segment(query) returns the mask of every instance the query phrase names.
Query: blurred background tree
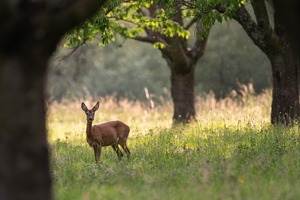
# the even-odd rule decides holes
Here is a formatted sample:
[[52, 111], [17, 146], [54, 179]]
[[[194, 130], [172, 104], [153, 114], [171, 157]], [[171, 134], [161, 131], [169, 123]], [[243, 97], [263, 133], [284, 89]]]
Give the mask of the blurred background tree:
[[[233, 90], [238, 94], [242, 83], [253, 83], [258, 92], [269, 83], [270, 78], [265, 70], [261, 76], [257, 74], [257, 70], [251, 71], [254, 67], [243, 68], [245, 62], [250, 63], [248, 59], [237, 62], [232, 62], [234, 57], [241, 57], [243, 45], [239, 42], [239, 38], [232, 39], [235, 33], [231, 33], [230, 37], [217, 41], [217, 37], [209, 40], [218, 43], [220, 47], [213, 50], [212, 56], [207, 61], [212, 63], [216, 69], [200, 67], [200, 75], [204, 76], [203, 83], [194, 81], [196, 65], [201, 65], [206, 62], [197, 63], [204, 52], [206, 46], [208, 33], [212, 25], [232, 18], [241, 25], [251, 40], [265, 55], [271, 64], [272, 84], [272, 99], [271, 120], [272, 124], [283, 123], [288, 124], [300, 115], [299, 95], [298, 58], [294, 50], [295, 46], [290, 38], [295, 35], [291, 31], [291, 25], [286, 26], [287, 18], [286, 10], [282, 9], [286, 5], [277, 1], [271, 1], [255, 0], [251, 1], [221, 0], [212, 0], [208, 1], [190, 0], [185, 1], [171, 0], [167, 3], [160, 1], [140, 1], [136, 2], [126, 1], [114, 9], [107, 11], [105, 17], [96, 17], [88, 21], [77, 28], [69, 35], [68, 45], [82, 45], [96, 37], [101, 31], [101, 41], [105, 44], [114, 40], [116, 33], [125, 38], [130, 38], [152, 44], [160, 50], [169, 67], [171, 80], [170, 91], [174, 106], [173, 120], [187, 122], [195, 118], [194, 91], [195, 85], [200, 86], [200, 92], [213, 91], [218, 99], [225, 97]], [[231, 49], [239, 49], [233, 54], [224, 54], [222, 43], [228, 39], [226, 46]], [[188, 40], [189, 35], [187, 31], [193, 26], [196, 21], [198, 25], [194, 27], [194, 40]], [[264, 56], [253, 58], [260, 70], [264, 68], [266, 62], [256, 63]], [[100, 21], [108, 26], [103, 30], [97, 26]], [[247, 76], [250, 71], [256, 74], [254, 79], [252, 75]], [[246, 47], [247, 55], [251, 52]], [[294, 20], [288, 24], [295, 24]], [[263, 77], [264, 81], [257, 81]]]
[[[117, 99], [124, 98], [145, 101], [147, 100], [143, 89], [147, 87], [156, 103], [161, 103], [161, 100], [170, 100], [170, 94], [169, 90], [170, 86], [169, 78], [170, 74], [165, 61], [159, 52], [150, 45], [131, 40], [122, 41], [124, 40], [117, 39], [115, 43], [102, 47], [95, 43], [90, 43], [78, 48], [71, 56], [64, 57], [74, 50], [61, 47], [53, 58], [51, 63], [48, 90], [48, 97], [50, 101], [57, 100], [82, 98], [88, 95], [97, 96], [115, 95]], [[196, 68], [195, 82], [196, 90], [196, 95], [202, 96], [211, 91], [214, 92], [217, 98], [222, 98], [230, 95], [232, 90], [239, 90], [240, 83], [247, 85], [252, 83], [256, 92], [259, 93], [265, 89], [271, 87], [271, 71], [270, 64], [266, 56], [254, 45], [240, 25], [232, 20], [227, 22], [219, 23], [212, 27], [208, 40], [206, 52]], [[196, 33], [193, 29], [190, 37], [194, 37]]]
[[[194, 81], [195, 77], [195, 67], [198, 61], [203, 56], [207, 40], [207, 35], [211, 25], [203, 26], [201, 19], [196, 19], [192, 17], [193, 9], [185, 9], [180, 1], [169, 2], [157, 1], [127, 1], [122, 3], [118, 6], [106, 12], [106, 18], [100, 18], [96, 16], [80, 26], [68, 35], [67, 46], [76, 46], [84, 44], [88, 41], [92, 41], [95, 38], [100, 36], [101, 42], [105, 44], [116, 39], [116, 34], [126, 39], [129, 38], [141, 42], [151, 44], [161, 52], [162, 56], [165, 60], [170, 71], [170, 80], [171, 84], [170, 91], [173, 103], [173, 122], [189, 122], [195, 118], [196, 111], [195, 106], [195, 85]], [[197, 34], [193, 41], [189, 40], [189, 30], [194, 24], [198, 34]], [[106, 21], [107, 27], [103, 30], [99, 29], [99, 25], [102, 21]]]
[[[295, 24], [295, 20], [290, 21], [286, 19], [292, 17], [294, 19], [295, 15], [288, 15], [290, 9], [288, 9], [293, 1], [284, 2], [275, 0], [271, 1], [260, 0], [244, 1], [221, 0], [217, 1], [213, 0], [206, 7], [203, 12], [203, 7], [206, 3], [196, 0], [194, 5], [197, 7], [199, 17], [201, 17], [209, 12], [214, 13], [217, 11], [235, 20], [240, 24], [256, 46], [267, 56], [271, 64], [272, 74], [272, 95], [271, 118], [271, 122], [274, 124], [284, 124], [288, 125], [299, 118], [300, 114], [299, 93], [299, 58], [295, 50], [296, 45], [294, 44], [296, 40], [292, 39], [294, 34], [291, 30], [291, 24]], [[253, 13], [251, 12], [253, 8]]]

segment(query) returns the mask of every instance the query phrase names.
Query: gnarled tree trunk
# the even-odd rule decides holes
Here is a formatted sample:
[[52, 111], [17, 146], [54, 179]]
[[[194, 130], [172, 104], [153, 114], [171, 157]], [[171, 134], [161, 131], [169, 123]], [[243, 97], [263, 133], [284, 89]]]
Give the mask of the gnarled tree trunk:
[[241, 5], [234, 17], [243, 27], [252, 40], [268, 57], [272, 66], [273, 88], [271, 119], [271, 124], [285, 124], [287, 125], [291, 123], [295, 120], [299, 120], [299, 82], [298, 55], [296, 55], [291, 42], [289, 34], [286, 29], [284, 21], [286, 16], [281, 8], [282, 8], [284, 3], [281, 1], [274, 1], [274, 28], [272, 27], [269, 19], [269, 15], [266, 8], [265, 1], [257, 0], [253, 0], [251, 3], [253, 7], [256, 18], [256, 22], [250, 15], [244, 5]]
[[[158, 43], [164, 44], [164, 48], [160, 48], [163, 57], [166, 61], [170, 70], [171, 76], [171, 94], [174, 106], [173, 119], [173, 123], [181, 122], [186, 123], [194, 120], [196, 116], [194, 87], [195, 66], [199, 59], [203, 56], [207, 41], [207, 37], [204, 38], [198, 33], [195, 40], [189, 48], [188, 38], [183, 38], [176, 34], [171, 37], [147, 28], [145, 28], [146, 36], [138, 36], [134, 38], [136, 40], [153, 44]], [[187, 31], [194, 23], [196, 26], [196, 31], [204, 31], [201, 21], [196, 19], [193, 19], [187, 23], [183, 18], [184, 16], [181, 9], [182, 3], [181, 1], [175, 1], [176, 13], [169, 19], [181, 25]], [[160, 4], [152, 5], [148, 8], [144, 8], [140, 10], [141, 14], [153, 18], [156, 16], [160, 8]]]
[[21, 0], [17, 1], [5, 0], [0, 0], [0, 47], [0, 199], [51, 199], [51, 179], [49, 167], [49, 160], [45, 120], [46, 116], [45, 107], [45, 79], [47, 72], [47, 64], [61, 36], [73, 27], [84, 20], [99, 9], [105, 1], [88, 0], [60, 1], [35, 1]]
[[290, 46], [284, 51], [279, 54], [270, 56], [269, 57], [272, 67], [273, 86], [272, 101], [271, 120], [272, 124], [284, 124], [288, 125], [294, 120], [298, 119], [299, 115], [299, 84], [298, 75], [299, 71], [297, 63], [297, 57], [294, 53]]
[[[47, 60], [42, 58], [42, 55], [37, 54], [38, 59], [32, 59], [28, 57], [19, 53], [10, 55], [0, 60], [0, 97], [1, 112], [0, 119], [1, 124], [0, 127], [0, 171], [1, 175], [0, 188], [0, 199], [51, 199], [51, 181], [49, 167], [48, 149], [45, 125], [45, 105], [44, 96], [46, 69]], [[42, 62], [36, 62], [37, 60]]]
[[195, 66], [193, 65], [188, 72], [184, 73], [185, 74], [177, 73], [175, 72], [177, 71], [171, 70], [171, 93], [174, 105], [174, 109], [173, 120], [176, 122], [189, 122], [195, 119], [195, 113], [196, 115], [195, 106], [195, 105], [194, 82]]

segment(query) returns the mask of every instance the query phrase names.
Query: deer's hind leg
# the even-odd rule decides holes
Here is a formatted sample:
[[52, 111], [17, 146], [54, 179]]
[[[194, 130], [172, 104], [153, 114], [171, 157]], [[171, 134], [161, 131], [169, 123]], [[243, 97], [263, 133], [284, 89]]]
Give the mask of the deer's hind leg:
[[119, 143], [127, 155], [128, 160], [129, 159], [131, 154], [127, 146], [126, 141], [127, 140], [122, 140], [120, 139], [118, 143]]
[[96, 163], [98, 163], [100, 159], [101, 151], [101, 146], [96, 144], [94, 144], [93, 147], [95, 159]]
[[117, 154], [118, 156], [118, 158], [120, 161], [122, 156], [123, 158], [123, 153], [121, 151], [118, 146], [118, 145], [117, 141], [115, 144], [111, 145], [114, 150]]

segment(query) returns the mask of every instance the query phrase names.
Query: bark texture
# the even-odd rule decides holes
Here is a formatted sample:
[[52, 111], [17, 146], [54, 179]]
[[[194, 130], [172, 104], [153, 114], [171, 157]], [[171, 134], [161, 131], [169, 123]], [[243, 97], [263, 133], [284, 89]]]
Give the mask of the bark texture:
[[282, 54], [272, 56], [270, 59], [272, 66], [273, 88], [272, 99], [271, 122], [274, 124], [285, 124], [287, 125], [293, 123], [293, 120], [297, 120], [299, 117], [299, 91], [298, 87], [299, 81], [298, 74], [297, 57], [294, 52], [292, 48], [288, 48], [286, 51], [281, 53]]
[[299, 38], [300, 32], [300, 28], [299, 24], [300, 14], [299, 9], [300, 5], [300, 1], [298, 0], [287, 0], [283, 1], [279, 0], [273, 0], [270, 2], [272, 2], [274, 9], [277, 13], [281, 13], [281, 17], [280, 18], [281, 24], [283, 24], [287, 32], [292, 43], [293, 48], [297, 51], [299, 57], [300, 49], [300, 36]]
[[104, 1], [89, 0], [61, 1], [40, 1], [20, 0], [21, 1], [1, 0], [0, 6], [0, 111], [0, 199], [52, 199], [51, 178], [49, 167], [49, 150], [47, 142], [47, 138], [45, 120], [46, 116], [45, 100], [44, 96], [45, 92], [45, 84], [47, 72], [47, 64], [59, 41], [61, 36], [67, 32], [68, 30], [88, 17], [103, 5]]
[[0, 174], [1, 178], [0, 185], [0, 199], [51, 199], [51, 181], [49, 169], [48, 150], [45, 121], [44, 89], [46, 72], [45, 70], [46, 62], [41, 63], [32, 61], [23, 55], [11, 55], [1, 59], [0, 97], [1, 112], [0, 119], [1, 123], [0, 128]]
[[253, 20], [244, 5], [240, 6], [234, 18], [236, 20], [242, 25], [244, 29], [252, 40], [268, 57], [272, 67], [273, 89], [271, 119], [271, 124], [284, 124], [288, 125], [299, 118], [299, 80], [298, 57], [292, 44], [290, 36], [286, 28], [284, 11], [280, 8], [281, 4], [274, 4], [274, 27], [271, 27], [269, 16], [265, 5], [266, 1], [258, 0], [253, 0], [251, 4], [254, 10], [256, 21]]
[[[160, 50], [163, 57], [166, 61], [170, 70], [171, 94], [174, 106], [173, 119], [173, 123], [181, 122], [186, 123], [194, 120], [196, 116], [194, 86], [195, 66], [204, 53], [207, 41], [207, 37], [203, 38], [198, 34], [194, 42], [190, 48], [188, 45], [188, 40], [175, 35], [173, 37], [169, 37], [159, 32], [152, 31], [151, 29], [145, 29], [146, 36], [139, 36], [135, 38], [136, 40], [153, 44], [158, 42], [163, 43], [165, 47]], [[170, 19], [182, 26], [187, 30], [195, 23], [197, 31], [204, 31], [200, 20], [193, 19], [184, 25], [183, 15], [180, 9], [180, 1], [176, 1], [176, 8], [179, 8]], [[157, 11], [161, 8], [157, 5], [153, 5], [148, 9], [141, 9], [140, 11], [143, 15], [155, 18]]]
[[173, 120], [177, 122], [185, 122], [183, 123], [189, 122], [195, 119], [195, 113], [196, 115], [195, 107], [195, 103], [194, 82], [194, 73], [195, 67], [191, 67], [191, 69], [188, 73], [182, 74], [178, 74], [173, 71], [171, 73], [171, 93], [174, 105], [174, 109]]

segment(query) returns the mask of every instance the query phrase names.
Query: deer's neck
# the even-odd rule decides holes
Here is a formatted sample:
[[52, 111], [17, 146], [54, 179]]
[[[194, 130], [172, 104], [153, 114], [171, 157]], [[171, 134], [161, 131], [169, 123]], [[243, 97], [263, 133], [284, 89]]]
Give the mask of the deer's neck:
[[86, 133], [88, 138], [90, 138], [92, 135], [92, 122], [87, 121]]

